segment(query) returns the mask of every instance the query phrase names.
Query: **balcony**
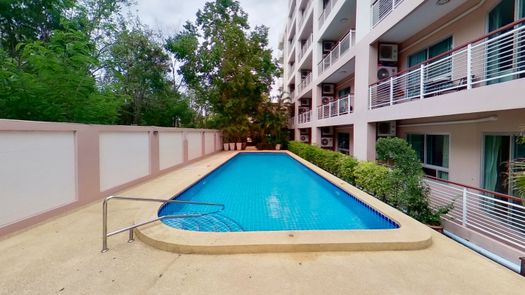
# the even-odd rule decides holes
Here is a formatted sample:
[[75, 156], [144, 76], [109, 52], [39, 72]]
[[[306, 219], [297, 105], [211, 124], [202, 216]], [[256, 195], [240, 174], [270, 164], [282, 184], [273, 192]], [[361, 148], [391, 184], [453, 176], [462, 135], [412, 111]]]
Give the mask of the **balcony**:
[[301, 61], [304, 56], [306, 53], [311, 47], [313, 40], [313, 34], [309, 34], [311, 35], [306, 39], [306, 41], [301, 47], [301, 51], [300, 51], [298, 60]]
[[481, 87], [525, 77], [525, 26], [522, 26], [524, 19], [501, 28], [487, 35], [437, 56], [387, 79], [378, 82], [369, 86], [369, 109], [374, 109], [421, 99], [429, 99], [436, 96], [453, 92], [466, 90], [477, 87]]
[[301, 124], [311, 122], [312, 113], [311, 109], [310, 111], [308, 111], [298, 115], [298, 123]]
[[334, 6], [336, 5], [339, 0], [330, 0], [326, 5], [326, 6], [323, 10], [323, 11], [319, 17], [319, 29], [322, 27], [326, 20], [329, 16], [332, 11]]
[[318, 67], [319, 75], [325, 71], [341, 58], [340, 57], [349, 51], [349, 49], [353, 47], [355, 42], [355, 30], [350, 30], [343, 38], [326, 57], [323, 58], [321, 62], [319, 62]]
[[308, 18], [308, 17], [310, 13], [310, 9], [312, 5], [313, 0], [308, 0], [308, 2], [305, 9], [304, 9], [303, 13], [299, 22], [299, 26], [298, 27], [301, 32], [301, 28], [302, 30], [303, 25]]
[[320, 120], [349, 114], [353, 112], [354, 99], [354, 95], [348, 95], [337, 100], [324, 105], [318, 106], [318, 119]]
[[372, 14], [372, 25], [374, 26], [378, 24], [380, 22], [394, 10], [398, 7], [397, 6], [404, 0], [375, 0], [377, 1], [373, 2], [371, 10]]
[[525, 211], [524, 200], [519, 198], [437, 178], [433, 177], [428, 177], [424, 180], [430, 189], [430, 205], [434, 210], [453, 203], [453, 208], [443, 217], [446, 230], [465, 237], [465, 231], [470, 232], [469, 237], [474, 241], [481, 241], [474, 236], [480, 236], [497, 241], [515, 249], [515, 251], [506, 251], [501, 248], [493, 248], [497, 251], [502, 249], [503, 253], [495, 253], [509, 260], [518, 261], [518, 256], [525, 251]]
[[305, 78], [301, 80], [301, 82], [298, 87], [298, 93], [300, 96], [302, 92], [311, 84], [312, 80], [312, 72], [310, 72]]

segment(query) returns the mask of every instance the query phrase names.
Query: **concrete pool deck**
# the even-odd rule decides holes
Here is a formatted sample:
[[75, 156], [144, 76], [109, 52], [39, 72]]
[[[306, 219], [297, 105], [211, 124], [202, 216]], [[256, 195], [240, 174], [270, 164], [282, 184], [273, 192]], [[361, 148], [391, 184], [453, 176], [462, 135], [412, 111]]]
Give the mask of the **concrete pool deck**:
[[[320, 252], [214, 255], [178, 254], [153, 248], [138, 240], [131, 244], [126, 243], [127, 237], [126, 233], [109, 238], [109, 252], [100, 254], [101, 240], [101, 202], [97, 202], [22, 232], [3, 238], [0, 242], [0, 294], [520, 294], [525, 288], [525, 278], [439, 234], [432, 232], [432, 244], [427, 248], [419, 250], [394, 251]], [[171, 195], [170, 189], [158, 185], [169, 180], [186, 187], [197, 176], [211, 166], [224, 161], [232, 153], [220, 153], [121, 192], [122, 195], [150, 195], [153, 188], [160, 196]], [[113, 229], [129, 225], [143, 204], [115, 200], [110, 206], [109, 227]]]

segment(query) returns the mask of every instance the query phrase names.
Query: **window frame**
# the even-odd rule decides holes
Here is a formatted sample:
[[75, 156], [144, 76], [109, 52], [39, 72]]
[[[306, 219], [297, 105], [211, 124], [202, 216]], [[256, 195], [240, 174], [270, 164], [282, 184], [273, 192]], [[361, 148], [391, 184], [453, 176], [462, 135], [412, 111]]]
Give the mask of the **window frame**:
[[[421, 162], [423, 168], [427, 168], [429, 169], [436, 170], [436, 177], [441, 178], [438, 173], [441, 172], [447, 173], [448, 176], [447, 179], [450, 178], [450, 169], [451, 147], [451, 137], [450, 133], [421, 133], [415, 132], [413, 133], [407, 132], [405, 138], [406, 141], [412, 146], [408, 140], [408, 135], [419, 135], [423, 136], [423, 162]], [[427, 136], [448, 136], [448, 160], [447, 167], [438, 166], [427, 163], [428, 158], [427, 153], [428, 152], [427, 145]]]

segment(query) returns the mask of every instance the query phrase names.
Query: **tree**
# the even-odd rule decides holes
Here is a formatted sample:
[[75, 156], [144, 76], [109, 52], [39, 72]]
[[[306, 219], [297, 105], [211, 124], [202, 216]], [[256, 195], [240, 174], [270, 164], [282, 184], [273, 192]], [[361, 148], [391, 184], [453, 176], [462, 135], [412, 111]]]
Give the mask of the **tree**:
[[160, 44], [153, 39], [154, 34], [138, 22], [131, 30], [122, 23], [122, 28], [110, 50], [110, 61], [108, 61], [108, 78], [112, 84], [115, 92], [124, 98], [124, 103], [121, 113], [120, 121], [124, 124], [169, 126], [186, 125], [192, 120], [192, 112], [189, 108], [188, 102], [177, 92], [172, 87], [172, 83], [168, 79], [170, 68], [170, 59]]
[[204, 9], [197, 12], [197, 18], [195, 23], [187, 22], [182, 31], [167, 40], [166, 48], [170, 51], [181, 64], [179, 72], [188, 88], [202, 99], [199, 103], [206, 106], [205, 111], [212, 113], [212, 117], [219, 121], [222, 126], [245, 124], [250, 118], [256, 116], [259, 106], [268, 94], [273, 78], [278, 72], [276, 63], [272, 58], [271, 51], [268, 47], [268, 29], [263, 26], [250, 30], [247, 14], [243, 11], [238, 2], [233, 0], [217, 0], [205, 4]]
[[3, 82], [0, 86], [0, 117], [5, 118], [31, 120], [76, 122], [87, 123], [103, 123], [108, 124], [116, 122], [119, 103], [112, 93], [97, 86], [95, 79], [90, 73], [89, 68], [98, 62], [91, 55], [94, 44], [90, 41], [88, 36], [81, 31], [64, 29], [60, 31], [54, 31], [51, 35], [48, 42], [38, 41], [33, 41], [21, 46], [20, 58], [12, 58], [4, 51], [0, 50], [0, 76]]

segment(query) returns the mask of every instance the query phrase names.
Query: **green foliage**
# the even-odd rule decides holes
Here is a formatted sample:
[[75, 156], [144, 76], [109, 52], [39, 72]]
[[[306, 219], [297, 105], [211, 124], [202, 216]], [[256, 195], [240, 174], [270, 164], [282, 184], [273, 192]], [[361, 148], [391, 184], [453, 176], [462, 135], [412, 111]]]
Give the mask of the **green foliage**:
[[357, 186], [362, 188], [372, 195], [374, 195], [384, 201], [386, 201], [389, 194], [391, 190], [389, 178], [389, 174], [390, 172], [388, 168], [375, 164], [375, 163], [363, 161], [356, 166], [354, 170], [355, 183]]
[[354, 173], [353, 168], [357, 165], [357, 161], [352, 157], [344, 155], [338, 152], [322, 149], [318, 147], [303, 143], [294, 141], [288, 142], [288, 150], [303, 158], [308, 161], [333, 174], [353, 184], [354, 182]]
[[414, 175], [423, 175], [422, 166], [415, 151], [404, 139], [394, 137], [392, 138], [379, 138], [376, 144], [376, 148], [377, 160], [382, 161], [392, 162], [395, 167], [407, 174]]
[[245, 117], [256, 118], [260, 107], [268, 93], [274, 77], [278, 71], [276, 62], [272, 60], [271, 50], [268, 46], [268, 27], [256, 27], [250, 30], [246, 13], [241, 9], [238, 1], [228, 0], [217, 0], [206, 3], [203, 9], [197, 12], [195, 23], [187, 22], [183, 30], [171, 38], [167, 40], [166, 48], [171, 52], [180, 63], [179, 73], [187, 87], [200, 99], [195, 102], [202, 106], [205, 114], [211, 113], [217, 116], [222, 128], [243, 123]]
[[189, 100], [180, 94], [174, 82], [169, 79], [172, 67], [168, 54], [152, 32], [136, 22], [125, 20], [120, 14], [121, 9], [130, 4], [128, 0], [54, 0], [42, 1], [14, 0], [0, 2], [0, 118], [32, 120], [111, 124], [117, 123], [126, 124], [169, 126], [192, 126], [195, 112], [191, 109]]
[[0, 54], [0, 76], [5, 77], [4, 83], [0, 84], [0, 117], [4, 118], [33, 120], [79, 122], [84, 123], [101, 123], [110, 124], [115, 122], [117, 118], [117, 112], [120, 102], [111, 92], [98, 88], [95, 79], [91, 74], [89, 68], [98, 62], [91, 55], [93, 45], [84, 33], [75, 30], [55, 31], [47, 43], [40, 41], [34, 41], [21, 46], [21, 56], [17, 59], [8, 57], [6, 53]]

